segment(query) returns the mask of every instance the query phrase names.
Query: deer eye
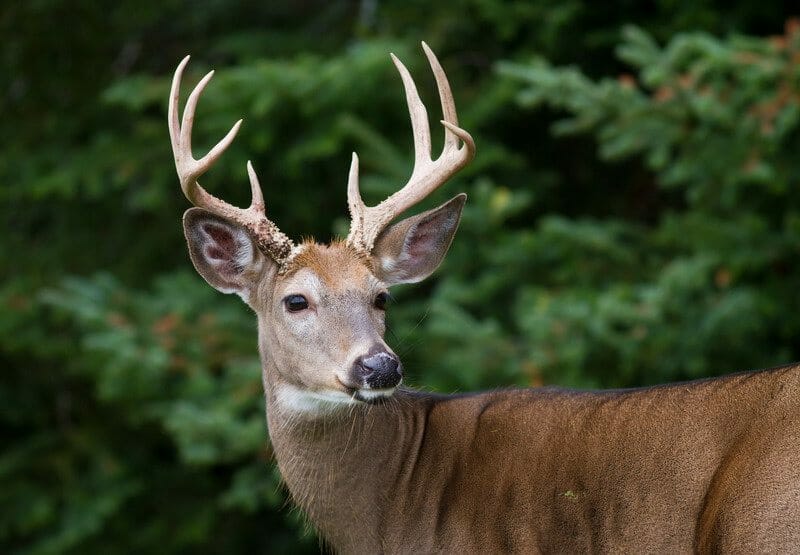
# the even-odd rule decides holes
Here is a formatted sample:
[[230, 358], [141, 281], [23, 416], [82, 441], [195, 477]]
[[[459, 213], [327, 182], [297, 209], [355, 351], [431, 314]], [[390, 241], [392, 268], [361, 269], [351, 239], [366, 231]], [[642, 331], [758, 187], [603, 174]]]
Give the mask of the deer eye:
[[302, 295], [289, 295], [283, 299], [284, 304], [286, 308], [289, 312], [298, 312], [304, 310], [308, 308], [308, 302], [306, 298]]
[[386, 304], [389, 298], [389, 294], [385, 292], [381, 292], [375, 297], [374, 305], [377, 309], [382, 310], [386, 310]]

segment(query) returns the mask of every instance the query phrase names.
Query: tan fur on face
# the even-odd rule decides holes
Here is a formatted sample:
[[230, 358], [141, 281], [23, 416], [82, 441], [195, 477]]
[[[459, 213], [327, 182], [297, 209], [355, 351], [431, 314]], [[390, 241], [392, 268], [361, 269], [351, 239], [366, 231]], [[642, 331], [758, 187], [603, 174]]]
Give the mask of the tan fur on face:
[[300, 251], [290, 264], [284, 276], [288, 278], [304, 267], [310, 270], [328, 287], [333, 291], [340, 291], [354, 283], [362, 283], [372, 275], [372, 271], [370, 259], [348, 245], [343, 241], [335, 241], [328, 245], [309, 241], [302, 244]]

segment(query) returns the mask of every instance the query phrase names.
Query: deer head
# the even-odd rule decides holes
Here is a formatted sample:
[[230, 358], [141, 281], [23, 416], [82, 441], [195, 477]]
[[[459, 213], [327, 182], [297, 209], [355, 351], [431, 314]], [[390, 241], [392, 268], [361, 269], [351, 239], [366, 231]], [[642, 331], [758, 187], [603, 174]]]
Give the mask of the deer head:
[[423, 280], [437, 268], [451, 244], [467, 196], [461, 193], [441, 206], [392, 224], [393, 220], [433, 192], [474, 157], [475, 147], [471, 136], [458, 126], [454, 100], [445, 74], [432, 51], [422, 43], [437, 82], [444, 118], [445, 135], [443, 151], [435, 161], [431, 159], [431, 140], [427, 114], [407, 68], [392, 55], [403, 82], [414, 135], [415, 161], [410, 179], [404, 187], [373, 208], [364, 205], [359, 192], [358, 159], [354, 152], [347, 187], [351, 225], [348, 237], [326, 245], [307, 240], [296, 245], [267, 217], [260, 185], [251, 162], [246, 163], [253, 197], [248, 209], [234, 207], [208, 193], [197, 181], [218, 159], [234, 139], [242, 120], [237, 121], [227, 135], [203, 157], [195, 161], [190, 142], [197, 101], [214, 73], [208, 73], [190, 93], [182, 118], [179, 122], [179, 87], [189, 56], [179, 64], [173, 80], [168, 113], [170, 135], [177, 171], [183, 192], [196, 207], [187, 210], [182, 221], [193, 265], [206, 281], [221, 292], [238, 294], [259, 316], [259, 341], [265, 368], [267, 390], [295, 408], [330, 407], [373, 401], [390, 396], [402, 380], [402, 364], [384, 340], [385, 310], [389, 286]]

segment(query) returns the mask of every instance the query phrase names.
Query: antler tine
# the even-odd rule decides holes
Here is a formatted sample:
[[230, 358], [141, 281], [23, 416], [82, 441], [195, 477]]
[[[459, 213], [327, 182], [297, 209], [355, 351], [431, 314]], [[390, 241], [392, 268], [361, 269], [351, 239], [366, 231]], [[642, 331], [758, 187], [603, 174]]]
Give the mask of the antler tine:
[[248, 209], [240, 209], [225, 202], [206, 191], [197, 181], [219, 158], [232, 143], [242, 123], [241, 119], [237, 121], [223, 138], [201, 159], [195, 160], [192, 153], [191, 137], [197, 104], [201, 95], [214, 73], [210, 72], [197, 84], [188, 97], [181, 122], [179, 122], [179, 106], [180, 84], [190, 56], [186, 56], [179, 64], [172, 81], [168, 111], [168, 120], [171, 142], [177, 170], [182, 190], [189, 201], [196, 206], [243, 226], [252, 234], [260, 249], [285, 268], [294, 246], [288, 238], [273, 222], [266, 218], [263, 196], [258, 179], [251, 163], [247, 161], [247, 169], [251, 185], [252, 199]]
[[[436, 82], [442, 108], [443, 118], [442, 123], [448, 122], [457, 127], [458, 121], [455, 104], [449, 82], [444, 71], [435, 55], [426, 43], [422, 41], [422, 47], [433, 71]], [[458, 136], [451, 131], [449, 127], [445, 124], [445, 148], [458, 148]]]
[[180, 135], [180, 125], [178, 116], [179, 110], [179, 97], [180, 83], [182, 79], [183, 72], [190, 59], [190, 55], [186, 55], [181, 61], [175, 71], [171, 85], [170, 96], [170, 100], [168, 108], [168, 119], [170, 136], [174, 154], [175, 154], [175, 146], [178, 142]]
[[358, 185], [358, 160], [354, 153], [348, 184], [348, 200], [351, 216], [351, 227], [347, 242], [359, 250], [370, 252], [378, 235], [398, 215], [427, 197], [473, 158], [475, 153], [475, 144], [470, 134], [459, 127], [454, 99], [446, 76], [438, 60], [427, 44], [423, 42], [422, 46], [436, 79], [444, 119], [440, 121], [445, 128], [445, 139], [442, 152], [436, 160], [431, 160], [431, 140], [427, 112], [420, 98], [412, 77], [405, 66], [392, 53], [391, 57], [403, 81], [414, 139], [415, 161], [411, 176], [405, 186], [374, 207], [366, 207], [361, 198]]
[[246, 165], [251, 186], [251, 201], [250, 210], [264, 214], [266, 210], [262, 191], [259, 180], [250, 160], [248, 160]]
[[347, 193], [348, 197], [348, 203], [351, 219], [351, 229], [359, 228], [363, 227], [364, 211], [366, 207], [360, 195], [359, 184], [359, 160], [357, 154], [353, 151], [352, 156], [351, 167], [349, 172]]
[[415, 168], [430, 160], [431, 152], [431, 140], [428, 116], [427, 111], [419, 96], [419, 94], [414, 81], [404, 64], [391, 52], [390, 56], [396, 67], [402, 79], [406, 95], [407, 104], [411, 121], [414, 140], [415, 152]]

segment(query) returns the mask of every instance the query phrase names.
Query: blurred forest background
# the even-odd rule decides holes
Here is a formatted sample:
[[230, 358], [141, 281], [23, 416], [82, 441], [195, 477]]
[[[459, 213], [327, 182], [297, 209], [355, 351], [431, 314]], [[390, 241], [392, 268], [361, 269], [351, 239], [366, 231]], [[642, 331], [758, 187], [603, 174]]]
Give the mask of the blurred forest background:
[[608, 0], [303, 1], [140, 0], [115, 2], [37, 0], [0, 6], [0, 131], [0, 209], [5, 225], [0, 244], [0, 550], [10, 554], [245, 553], [317, 552], [317, 540], [287, 504], [267, 441], [254, 318], [237, 298], [218, 294], [192, 271], [179, 219], [188, 205], [178, 187], [166, 127], [166, 101], [172, 72], [183, 55], [193, 53], [184, 90], [212, 67], [218, 71], [200, 104], [194, 152], [203, 153], [241, 116], [246, 120], [235, 144], [202, 183], [236, 205], [250, 201], [244, 162], [252, 157], [265, 190], [269, 214], [290, 236], [326, 239], [347, 229], [345, 185], [351, 150], [360, 152], [366, 201], [375, 202], [404, 183], [412, 166], [412, 142], [402, 87], [387, 52], [394, 51], [413, 72], [440, 135], [435, 87], [418, 41], [426, 40], [438, 54], [451, 80], [463, 125], [477, 139], [478, 157], [427, 206], [465, 190], [470, 195], [462, 226], [443, 268], [424, 284], [398, 289], [390, 314], [390, 343], [402, 356], [412, 385], [440, 391], [463, 391], [511, 384], [624, 387], [695, 378], [800, 360], [800, 25], [781, 0]]

